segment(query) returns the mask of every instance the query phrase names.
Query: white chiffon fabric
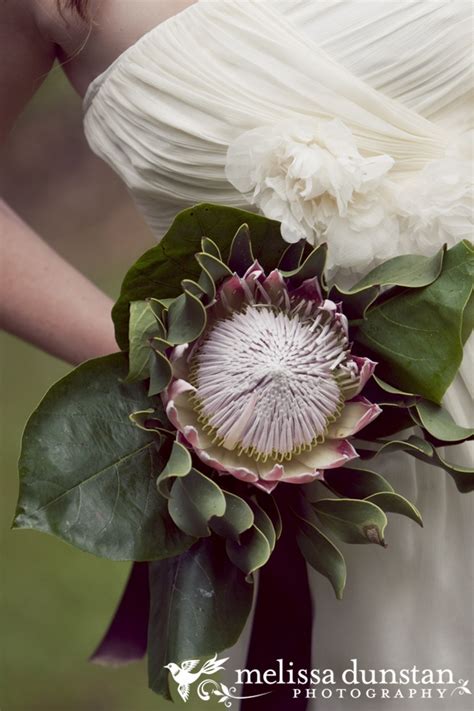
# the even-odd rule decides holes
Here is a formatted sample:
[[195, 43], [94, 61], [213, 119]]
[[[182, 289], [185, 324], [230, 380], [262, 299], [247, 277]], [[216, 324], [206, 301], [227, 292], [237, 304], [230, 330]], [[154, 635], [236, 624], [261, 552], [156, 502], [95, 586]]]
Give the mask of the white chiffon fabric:
[[[249, 194], [234, 187], [252, 168], [234, 149], [248, 132], [304, 121], [339, 121], [351, 132], [356, 149], [366, 160], [383, 155], [390, 156], [390, 227], [385, 245], [377, 243], [377, 230], [360, 271], [366, 271], [391, 248], [393, 254], [406, 251], [432, 253], [446, 240], [451, 244], [472, 234], [472, 164], [465, 150], [472, 125], [472, 4], [455, 0], [353, 1], [343, 0], [201, 0], [147, 33], [91, 84], [85, 100], [84, 126], [90, 146], [120, 174], [157, 237], [161, 237], [178, 211], [202, 200], [256, 210]], [[315, 596], [314, 667], [342, 670], [354, 656], [363, 668], [452, 668], [459, 679], [469, 678], [473, 665], [472, 629], [473, 611], [472, 497], [459, 495], [447, 474], [400, 456], [391, 456], [385, 467], [396, 489], [418, 504], [426, 525], [422, 532], [410, 520], [391, 518], [388, 551], [371, 546], [345, 547], [350, 570], [344, 601], [336, 601], [326, 580], [312, 573]], [[471, 378], [472, 358], [466, 356], [462, 372], [445, 397], [448, 409], [464, 423], [473, 410], [466, 391]], [[403, 700], [338, 700], [318, 701], [317, 709], [400, 709]], [[445, 709], [443, 702], [410, 701], [407, 709]], [[468, 696], [449, 698], [449, 708], [465, 711], [470, 707]], [[467, 446], [457, 455], [459, 463], [470, 463]], [[347, 250], [358, 251], [349, 239], [338, 254], [347, 256]]]

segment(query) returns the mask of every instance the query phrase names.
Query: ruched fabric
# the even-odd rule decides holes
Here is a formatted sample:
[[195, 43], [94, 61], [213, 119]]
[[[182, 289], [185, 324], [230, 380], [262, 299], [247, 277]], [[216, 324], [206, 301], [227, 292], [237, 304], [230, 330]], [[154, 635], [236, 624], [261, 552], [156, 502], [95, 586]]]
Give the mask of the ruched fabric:
[[230, 143], [247, 130], [286, 119], [339, 117], [354, 133], [360, 150], [373, 154], [388, 154], [396, 160], [391, 176], [408, 180], [430, 160], [440, 159], [459, 134], [468, 130], [469, 94], [472, 90], [468, 2], [335, 2], [303, 0], [201, 0], [147, 33], [91, 84], [85, 100], [85, 131], [92, 148], [123, 177], [158, 238], [163, 234], [176, 212], [195, 202], [210, 201], [248, 208], [241, 194], [227, 182], [225, 174], [226, 153]]

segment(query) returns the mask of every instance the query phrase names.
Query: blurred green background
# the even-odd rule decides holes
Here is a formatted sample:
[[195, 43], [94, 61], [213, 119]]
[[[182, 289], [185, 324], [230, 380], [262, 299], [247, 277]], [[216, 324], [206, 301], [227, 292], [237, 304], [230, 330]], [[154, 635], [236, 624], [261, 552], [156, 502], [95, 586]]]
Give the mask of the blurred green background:
[[[10, 530], [18, 490], [17, 463], [23, 429], [29, 415], [52, 383], [69, 370], [68, 366], [6, 334], [1, 337], [1, 449], [2, 453], [1, 496], [1, 576], [0, 581], [1, 609], [0, 708], [4, 711], [153, 711], [170, 707], [147, 689], [146, 666], [143, 662], [116, 670], [91, 665], [86, 661], [108, 624], [128, 574], [129, 565], [96, 559], [42, 533]], [[68, 85], [60, 68], [55, 67], [31, 104], [26, 109], [1, 152], [0, 191], [10, 205], [60, 253], [114, 298], [124, 273], [133, 260], [154, 242], [117, 177], [89, 151], [82, 133], [81, 102]]]

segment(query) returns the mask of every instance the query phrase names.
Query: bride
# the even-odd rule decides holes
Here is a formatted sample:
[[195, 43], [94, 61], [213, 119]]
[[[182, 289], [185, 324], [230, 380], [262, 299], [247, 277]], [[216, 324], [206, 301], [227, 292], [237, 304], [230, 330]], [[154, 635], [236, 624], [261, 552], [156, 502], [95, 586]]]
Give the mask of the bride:
[[[176, 211], [199, 201], [217, 202], [260, 211], [282, 222], [285, 235], [315, 239], [324, 230], [333, 270], [349, 281], [381, 260], [401, 252], [434, 253], [444, 241], [451, 245], [473, 234], [470, 213], [472, 166], [467, 154], [472, 117], [471, 4], [456, 0], [197, 0], [43, 0], [7, 0], [0, 5], [0, 39], [8, 60], [0, 66], [1, 131], [6, 133], [57, 57], [84, 102], [84, 126], [90, 146], [122, 176], [157, 237], [161, 237]], [[472, 592], [471, 499], [459, 495], [448, 476], [393, 455], [386, 472], [423, 514], [426, 529], [421, 532], [407, 522], [393, 522], [388, 552], [371, 546], [350, 547], [348, 584], [343, 602], [336, 601], [326, 580], [311, 572], [316, 614], [313, 635], [313, 667], [341, 672], [355, 659], [361, 669], [452, 669], [456, 679], [468, 680], [472, 666]], [[73, 364], [115, 350], [109, 300], [42, 242], [12, 211], [2, 204], [0, 214], [5, 278], [2, 285], [2, 326]], [[296, 219], [295, 198], [267, 187], [265, 168], [281, 178], [286, 168], [263, 149], [270, 135], [280, 147], [290, 140], [305, 146], [304, 136], [318, 121], [348, 163], [360, 154], [379, 158], [379, 173], [371, 173], [371, 188], [380, 186], [378, 202], [369, 204], [361, 188], [350, 210], [332, 213], [323, 226]], [[415, 709], [468, 711], [469, 696], [401, 702], [393, 698], [318, 701], [317, 709]], [[470, 363], [466, 359], [444, 402], [462, 425], [470, 409], [467, 391]], [[468, 464], [467, 447], [460, 454]]]

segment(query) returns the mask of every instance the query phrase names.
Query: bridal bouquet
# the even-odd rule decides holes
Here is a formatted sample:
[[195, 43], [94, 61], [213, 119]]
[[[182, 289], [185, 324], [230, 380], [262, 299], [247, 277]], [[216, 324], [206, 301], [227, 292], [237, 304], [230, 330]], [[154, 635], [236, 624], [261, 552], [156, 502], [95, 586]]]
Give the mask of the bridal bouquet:
[[466, 241], [430, 257], [411, 255], [395, 257], [378, 266], [351, 288], [343, 288], [327, 278], [325, 244], [313, 249], [304, 241], [288, 245], [281, 237], [279, 223], [251, 213], [215, 205], [198, 205], [179, 214], [161, 243], [144, 254], [128, 272], [113, 313], [120, 353], [85, 362], [51, 388], [25, 429], [20, 465], [21, 487], [15, 526], [49, 532], [85, 551], [113, 560], [148, 561], [149, 565], [135, 568], [117, 616], [96, 656], [107, 661], [127, 660], [148, 652], [151, 689], [170, 699], [168, 672], [186, 659], [206, 659], [236, 643], [251, 608], [255, 573], [269, 564], [282, 539], [329, 581], [340, 599], [346, 582], [346, 565], [339, 543], [384, 545], [388, 514], [401, 514], [422, 526], [421, 513], [377, 471], [386, 453], [414, 457], [450, 474], [460, 492], [473, 490], [473, 472], [448, 462], [440, 449], [472, 438], [472, 431], [455, 423], [440, 402], [456, 374], [472, 322], [472, 248]]

